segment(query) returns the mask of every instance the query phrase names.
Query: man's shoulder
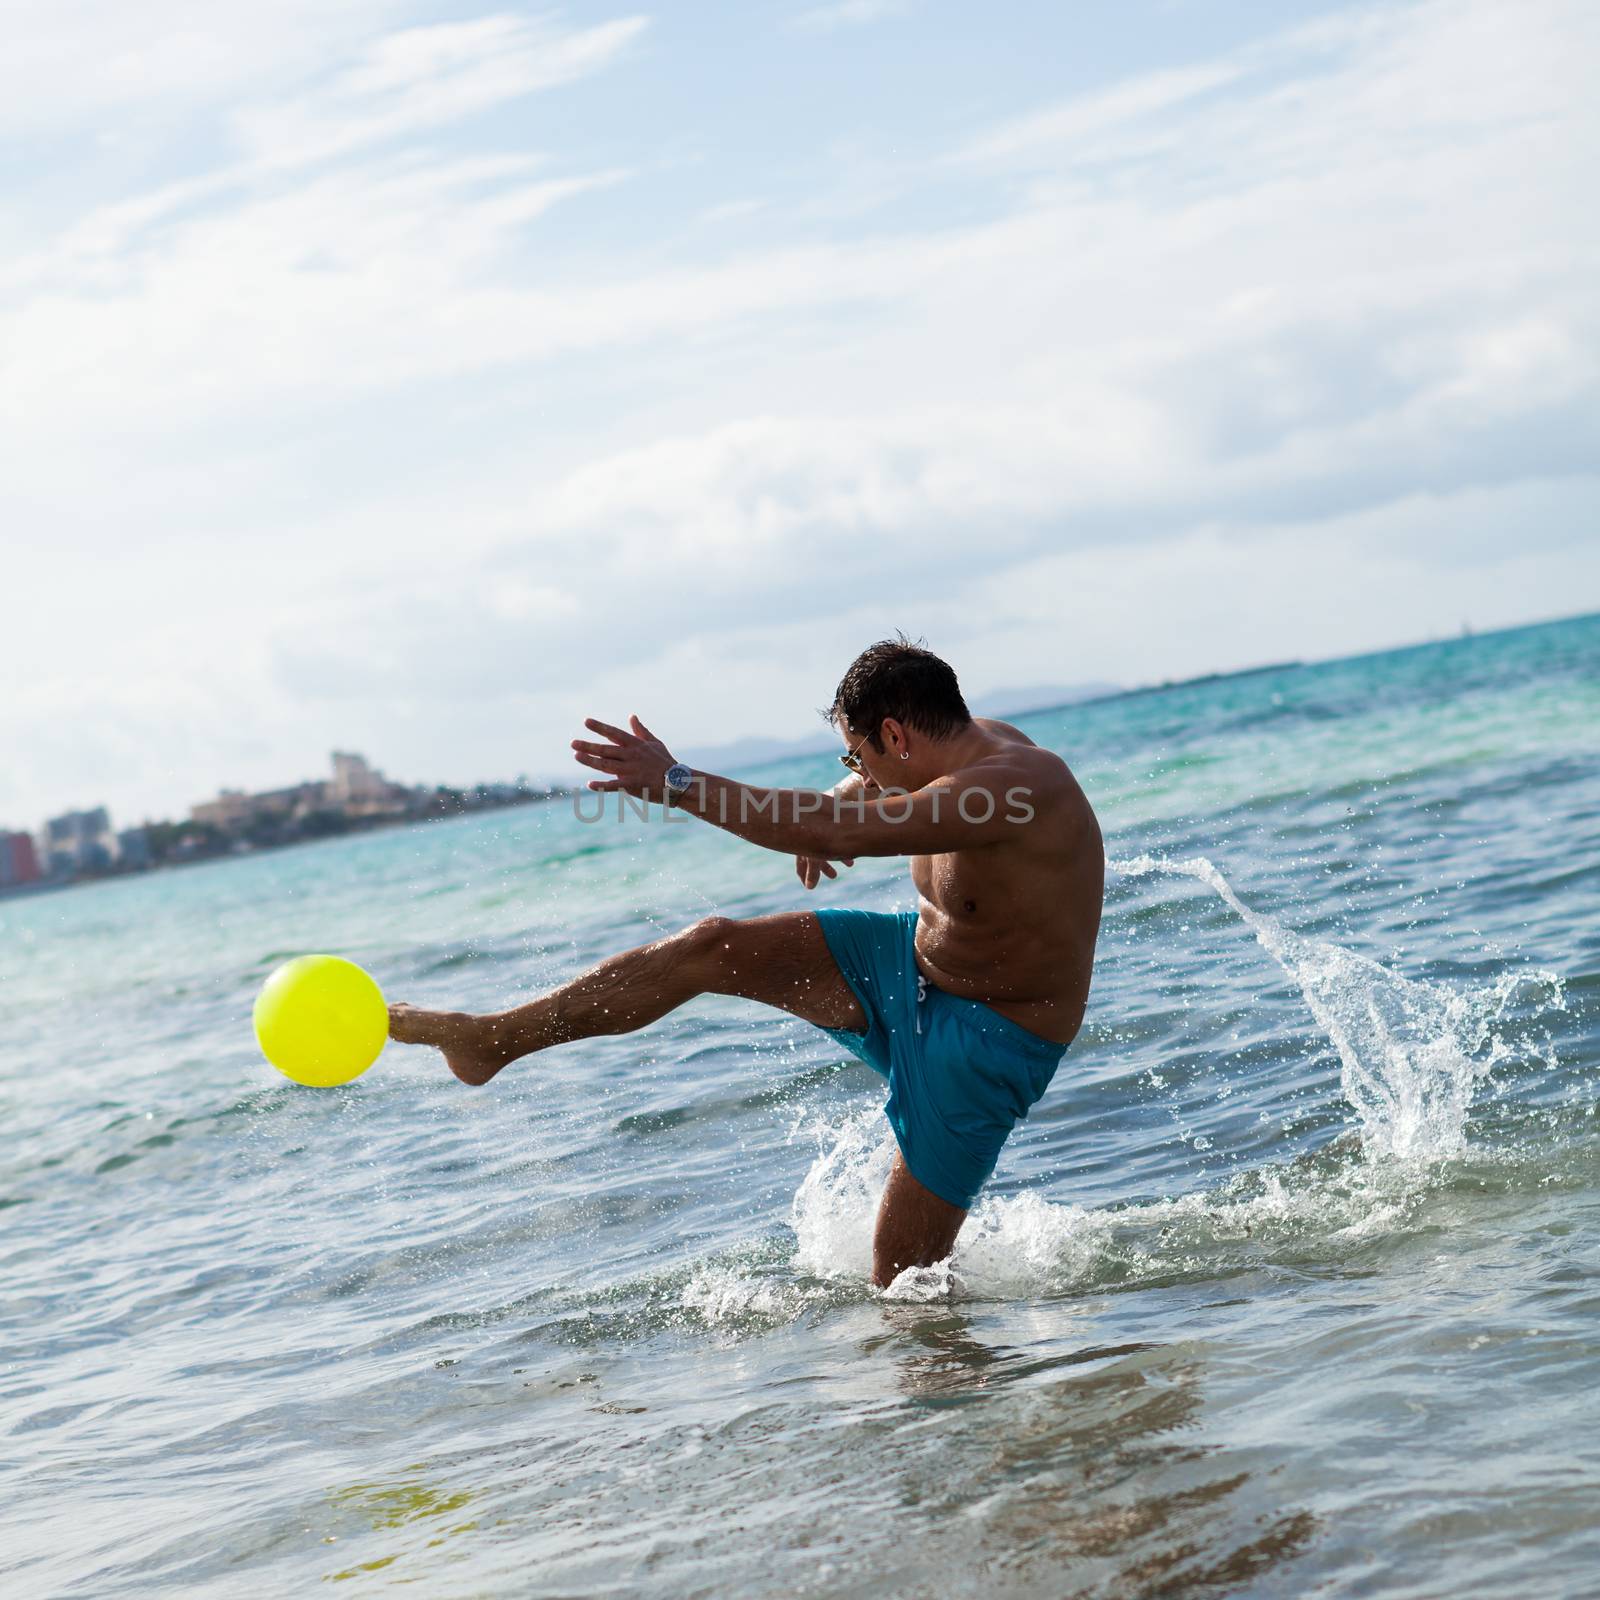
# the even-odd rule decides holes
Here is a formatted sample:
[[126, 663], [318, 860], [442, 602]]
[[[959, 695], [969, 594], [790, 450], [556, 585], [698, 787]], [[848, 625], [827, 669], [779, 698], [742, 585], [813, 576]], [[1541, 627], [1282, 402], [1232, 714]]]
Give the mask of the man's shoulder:
[[1053, 848], [1063, 844], [1073, 845], [1098, 826], [1088, 799], [1065, 760], [1054, 751], [1029, 742], [1005, 746], [950, 775], [945, 782], [956, 788], [983, 788], [1018, 811], [1023, 820], [1048, 822], [1042, 833], [1036, 827], [1025, 830], [1026, 837], [1016, 841], [1026, 848]]
[[952, 775], [956, 778], [971, 781], [991, 781], [1010, 775], [1041, 783], [1066, 785], [1072, 781], [1070, 770], [1064, 760], [1053, 750], [1025, 741], [1004, 744]]
[[1030, 738], [1023, 731], [1011, 724], [992, 718], [974, 717], [973, 722], [987, 734], [1029, 747], [1038, 748]]

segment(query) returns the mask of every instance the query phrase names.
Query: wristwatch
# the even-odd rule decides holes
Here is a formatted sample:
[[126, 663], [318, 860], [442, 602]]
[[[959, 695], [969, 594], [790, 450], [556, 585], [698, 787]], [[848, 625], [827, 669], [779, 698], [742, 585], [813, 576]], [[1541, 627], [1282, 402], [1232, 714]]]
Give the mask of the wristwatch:
[[692, 768], [682, 763], [674, 763], [664, 775], [664, 781], [667, 791], [666, 804], [670, 806], [682, 795], [690, 789], [693, 779]]

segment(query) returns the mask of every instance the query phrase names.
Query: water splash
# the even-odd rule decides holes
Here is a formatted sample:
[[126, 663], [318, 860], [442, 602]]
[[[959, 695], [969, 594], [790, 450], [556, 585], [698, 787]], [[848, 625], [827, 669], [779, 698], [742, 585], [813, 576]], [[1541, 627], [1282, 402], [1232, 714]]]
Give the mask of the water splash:
[[[1163, 873], [1196, 879], [1216, 891], [1294, 981], [1340, 1057], [1342, 1091], [1359, 1118], [1359, 1132], [1295, 1160], [1233, 1174], [1221, 1186], [1175, 1198], [1098, 1209], [1049, 1201], [1037, 1193], [982, 1197], [948, 1261], [902, 1273], [884, 1293], [889, 1300], [938, 1301], [1057, 1295], [1229, 1274], [1266, 1265], [1334, 1261], [1416, 1227], [1447, 1184], [1440, 1163], [1465, 1152], [1468, 1117], [1476, 1089], [1499, 1061], [1530, 1053], [1554, 1067], [1552, 1046], [1511, 1042], [1501, 1030], [1522, 990], [1534, 985], [1557, 1008], [1565, 1006], [1560, 978], [1544, 972], [1503, 972], [1487, 988], [1468, 990], [1402, 976], [1367, 957], [1306, 936], [1245, 904], [1213, 863], [1203, 858], [1173, 860], [1143, 855], [1107, 864], [1126, 878]], [[839, 1123], [822, 1118], [798, 1122], [790, 1137], [814, 1137], [818, 1154], [793, 1200], [794, 1268], [815, 1280], [859, 1283], [870, 1275], [873, 1221], [896, 1147], [877, 1107], [865, 1107]], [[700, 1307], [754, 1309], [742, 1296], [760, 1297], [751, 1284], [720, 1300], [709, 1284], [696, 1287]]]
[[[927, 1302], [971, 1298], [997, 1298], [1071, 1288], [1093, 1276], [1100, 1267], [1111, 1230], [1110, 1214], [1050, 1203], [1031, 1193], [1012, 1199], [982, 1198], [964, 1232], [953, 1258], [926, 1268], [907, 1268], [884, 1290], [885, 1299]], [[797, 1124], [791, 1136], [814, 1138], [818, 1152], [792, 1203], [791, 1221], [797, 1238], [792, 1266], [817, 1280], [860, 1282], [870, 1276], [873, 1229], [878, 1205], [896, 1151], [895, 1141], [877, 1106], [867, 1106], [836, 1122], [819, 1117]]]
[[877, 1208], [893, 1162], [895, 1143], [879, 1109], [873, 1106], [853, 1114], [839, 1127], [822, 1118], [805, 1119], [791, 1131], [791, 1137], [810, 1136], [817, 1144], [818, 1154], [792, 1201], [791, 1218], [797, 1241], [794, 1266], [818, 1278], [869, 1277], [872, 1263], [871, 1239]]
[[[1250, 928], [1260, 944], [1298, 985], [1313, 1016], [1327, 1033], [1341, 1060], [1341, 1090], [1360, 1118], [1362, 1145], [1368, 1155], [1430, 1161], [1457, 1156], [1466, 1148], [1466, 1122], [1476, 1088], [1499, 1061], [1519, 1052], [1498, 1031], [1519, 992], [1529, 984], [1548, 990], [1553, 1007], [1563, 1008], [1562, 979], [1548, 972], [1503, 972], [1488, 989], [1464, 991], [1436, 982], [1405, 978], [1367, 957], [1300, 934], [1245, 904], [1213, 863], [1203, 857], [1174, 860], [1143, 854], [1123, 860], [1107, 860], [1108, 867], [1128, 878], [1162, 873], [1193, 878], [1214, 890]], [[1541, 1052], [1548, 1066], [1556, 1065], [1547, 1039]]]
[[[887, 1301], [940, 1302], [1064, 1296], [1185, 1281], [1209, 1281], [1264, 1267], [1333, 1264], [1429, 1223], [1429, 1206], [1447, 1190], [1436, 1166], [1367, 1160], [1352, 1137], [1286, 1163], [1235, 1173], [1217, 1187], [1174, 1198], [1097, 1208], [1049, 1200], [1036, 1192], [982, 1196], [948, 1260], [902, 1272], [882, 1294]], [[866, 1288], [876, 1205], [896, 1147], [878, 1109], [866, 1106], [834, 1124], [820, 1118], [803, 1130], [818, 1140], [818, 1153], [793, 1202], [792, 1218], [797, 1241], [790, 1268], [848, 1298]], [[712, 1324], [797, 1315], [815, 1292], [789, 1280], [779, 1292], [744, 1273], [736, 1281], [699, 1273], [684, 1300]]]

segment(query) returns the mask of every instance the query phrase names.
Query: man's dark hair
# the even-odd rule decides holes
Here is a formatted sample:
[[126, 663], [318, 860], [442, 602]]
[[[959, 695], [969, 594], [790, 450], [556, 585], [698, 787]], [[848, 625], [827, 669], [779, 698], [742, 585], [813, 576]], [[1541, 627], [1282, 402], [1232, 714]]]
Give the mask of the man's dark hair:
[[833, 704], [822, 714], [835, 727], [870, 737], [874, 750], [884, 750], [878, 734], [884, 718], [893, 718], [929, 738], [944, 739], [959, 733], [972, 721], [952, 667], [925, 647], [924, 641], [912, 642], [899, 632], [894, 638], [873, 644], [856, 658], [839, 684]]

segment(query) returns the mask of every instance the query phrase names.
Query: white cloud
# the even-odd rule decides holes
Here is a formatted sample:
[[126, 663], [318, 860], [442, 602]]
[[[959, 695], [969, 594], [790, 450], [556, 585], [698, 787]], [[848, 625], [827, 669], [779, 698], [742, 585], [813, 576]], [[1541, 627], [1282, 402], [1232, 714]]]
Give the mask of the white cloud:
[[103, 113], [168, 121], [195, 106], [225, 104], [242, 93], [259, 94], [337, 58], [407, 8], [407, 0], [273, 0], [273, 5], [231, 5], [223, 15], [213, 0], [9, 0], [5, 8], [5, 48], [0, 51], [0, 125], [61, 132], [93, 117], [102, 138], [116, 135], [98, 120]]
[[836, 2], [800, 12], [794, 18], [795, 27], [820, 31], [832, 31], [840, 28], [860, 26], [909, 14], [912, 9], [911, 0], [836, 0]]
[[[1244, 70], [1242, 62], [1220, 62], [1149, 73], [1079, 97], [1055, 107], [1014, 119], [984, 133], [961, 153], [959, 160], [1005, 166], [1032, 155], [1040, 155], [1055, 164], [1090, 137], [1114, 133], [1118, 142], [1110, 149], [1125, 159], [1131, 152], [1128, 140], [1135, 126], [1159, 118], [1197, 97], [1237, 82]], [[1172, 140], [1170, 128], [1163, 143]], [[1149, 151], [1148, 143], [1138, 148]]]
[[[1143, 548], [1119, 538], [1046, 555], [985, 578], [965, 597], [972, 610], [996, 622], [974, 659], [974, 670], [1000, 681], [1007, 660], [1071, 662], [1076, 676], [1139, 684], [1192, 674], [1200, 661], [1215, 669], [1241, 668], [1272, 661], [1329, 657], [1455, 635], [1465, 623], [1481, 629], [1571, 613], [1574, 591], [1600, 597], [1600, 544], [1553, 563], [1543, 542], [1564, 525], [1592, 525], [1600, 513], [1600, 483], [1530, 479], [1518, 484], [1439, 494], [1420, 493], [1326, 519], [1249, 524], [1205, 523]], [[1454, 546], [1473, 559], [1441, 563], [1437, 552]]]
[[411, 28], [379, 38], [358, 63], [302, 98], [241, 111], [234, 120], [239, 139], [256, 163], [266, 167], [289, 167], [320, 162], [371, 145], [437, 128], [530, 94], [570, 83], [610, 64], [643, 33], [647, 19], [637, 15], [575, 31], [558, 28], [547, 20], [498, 13], [470, 21]]

